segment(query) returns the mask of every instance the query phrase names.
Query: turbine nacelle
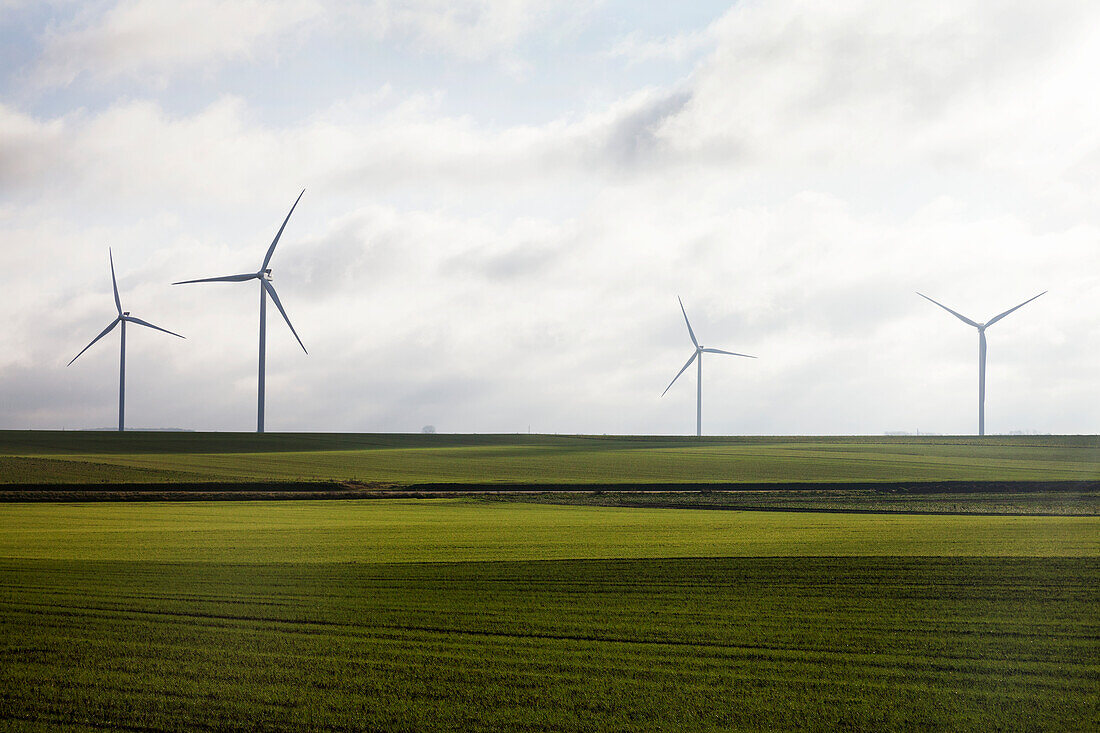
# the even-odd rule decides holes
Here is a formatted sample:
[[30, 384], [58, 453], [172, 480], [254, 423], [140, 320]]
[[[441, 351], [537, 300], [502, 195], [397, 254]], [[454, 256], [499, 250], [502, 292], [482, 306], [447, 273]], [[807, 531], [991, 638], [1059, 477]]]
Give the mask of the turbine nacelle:
[[697, 436], [701, 436], [701, 370], [703, 353], [710, 353], [755, 358], [749, 355], [712, 348], [708, 348], [699, 343], [691, 326], [682, 302], [678, 297], [689, 335], [695, 347], [695, 351], [662, 393], [664, 395], [693, 362], [698, 360], [699, 380], [697, 387]]
[[991, 326], [1025, 305], [1044, 295], [1047, 291], [1043, 292], [997, 315], [985, 322], [977, 322], [921, 293], [916, 293], [921, 297], [936, 305], [951, 314], [964, 323], [975, 328], [979, 334], [979, 405], [978, 434], [983, 437], [985, 433], [985, 384], [987, 340], [984, 332]]
[[114, 300], [118, 316], [112, 321], [86, 346], [66, 365], [70, 365], [97, 342], [114, 330], [117, 325], [122, 324], [122, 335], [120, 353], [119, 404], [119, 412], [118, 431], [124, 431], [125, 397], [125, 323], [131, 323], [169, 334], [181, 338], [185, 338], [179, 334], [160, 327], [136, 317], [131, 316], [131, 312], [122, 310], [113, 264], [113, 254], [109, 248], [109, 258]]
[[266, 350], [266, 306], [268, 299], [272, 301], [304, 352], [309, 354], [293, 326], [272, 283], [272, 270], [268, 266], [288, 222], [304, 192], [304, 189], [295, 201], [267, 250], [260, 269], [255, 272], [175, 282], [174, 285], [181, 284], [219, 282], [249, 282], [256, 279], [260, 284], [260, 312], [259, 355], [257, 403], [257, 432], [263, 433], [264, 428], [265, 376]]
[[1048, 291], [1043, 292], [997, 315], [983, 323], [977, 322], [951, 309], [939, 302], [919, 292], [916, 293], [921, 297], [936, 305], [954, 316], [961, 321], [975, 328], [980, 332], [984, 333], [985, 330], [1010, 314], [1045, 294]]

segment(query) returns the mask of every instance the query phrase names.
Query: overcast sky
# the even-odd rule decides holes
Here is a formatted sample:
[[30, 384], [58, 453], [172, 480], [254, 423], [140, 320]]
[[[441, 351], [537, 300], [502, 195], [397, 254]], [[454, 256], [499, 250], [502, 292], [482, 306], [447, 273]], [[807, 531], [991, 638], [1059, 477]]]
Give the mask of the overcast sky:
[[254, 271], [297, 194], [306, 189], [272, 260], [276, 288], [310, 355], [269, 308], [267, 430], [497, 432], [694, 433], [695, 368], [659, 396], [693, 350], [675, 297], [680, 294], [701, 343], [760, 358], [706, 357], [703, 430], [714, 435], [976, 431], [977, 333], [915, 294], [918, 290], [981, 322], [1045, 289], [1050, 293], [990, 328], [986, 430], [1095, 434], [1100, 428], [1100, 126], [1100, 4], [1089, 0], [1002, 1], [759, 0], [740, 3], [531, 0], [0, 2], [0, 428], [107, 428], [116, 422], [118, 338], [113, 332], [68, 368], [64, 365], [115, 317], [106, 249], [112, 246], [125, 310], [188, 337], [186, 341], [132, 326], [128, 331], [128, 427], [250, 431], [255, 426], [258, 290], [256, 283], [169, 286], [175, 280]]

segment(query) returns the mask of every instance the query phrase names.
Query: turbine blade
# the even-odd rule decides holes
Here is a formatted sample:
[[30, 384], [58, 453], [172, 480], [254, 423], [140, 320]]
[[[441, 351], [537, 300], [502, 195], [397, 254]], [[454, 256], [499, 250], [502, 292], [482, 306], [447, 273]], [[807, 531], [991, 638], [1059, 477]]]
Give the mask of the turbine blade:
[[1000, 314], [989, 320], [986, 324], [987, 328], [1013, 312], [1043, 295], [1049, 291], [1043, 291], [1043, 292], [1012, 308]]
[[303, 350], [307, 355], [308, 353], [285, 311], [276, 293], [274, 288], [269, 281], [261, 279], [261, 282], [281, 314]]
[[298, 202], [306, 190], [303, 189], [289, 211], [283, 223], [270, 246], [267, 252], [260, 269], [261, 272], [266, 269], [271, 259], [276, 246], [290, 217], [294, 210]]
[[689, 359], [662, 393], [661, 396], [663, 397], [679, 377], [693, 362], [697, 357], [699, 353], [697, 350]]
[[689, 332], [689, 334], [694, 345], [697, 347], [699, 346], [697, 339], [693, 331], [687, 316], [681, 299], [677, 295]]
[[933, 303], [947, 311], [962, 321], [976, 328], [980, 328], [979, 324], [942, 304], [918, 292], [917, 293], [918, 295]]
[[95, 343], [109, 333], [122, 319], [121, 316], [114, 320], [97, 336], [82, 350], [65, 366], [70, 365]]
[[132, 316], [125, 316], [124, 319], [131, 322], [148, 327], [155, 330], [161, 331], [180, 338], [186, 338], [181, 335]]
[[754, 356], [733, 352], [731, 352], [713, 348], [703, 348], [702, 351], [708, 353], [713, 353], [730, 355], [743, 357], [750, 358], [757, 358]]
[[172, 283], [172, 285], [211, 282], [243, 282], [251, 279], [255, 279], [260, 276], [256, 273], [243, 274], [217, 277], [182, 281]]
[[109, 254], [114, 299], [117, 311], [120, 317], [122, 312], [119, 294], [113, 264], [113, 255], [109, 246]]

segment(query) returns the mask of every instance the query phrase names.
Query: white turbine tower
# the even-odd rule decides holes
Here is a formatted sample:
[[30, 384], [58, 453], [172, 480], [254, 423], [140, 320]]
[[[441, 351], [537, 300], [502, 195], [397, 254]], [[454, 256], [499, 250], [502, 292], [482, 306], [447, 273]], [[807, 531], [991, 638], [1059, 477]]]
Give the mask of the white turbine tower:
[[985, 333], [986, 329], [1013, 312], [1036, 299], [1048, 291], [1043, 292], [996, 316], [984, 323], [978, 323], [968, 318], [940, 303], [918, 292], [917, 294], [947, 311], [965, 323], [977, 329], [979, 334], [979, 379], [978, 398], [979, 420], [979, 436], [985, 436], [985, 417], [984, 413], [986, 361], [987, 343]]
[[271, 270], [268, 266], [276, 246], [295, 207], [304, 193], [304, 189], [299, 195], [267, 251], [260, 268], [257, 272], [176, 282], [172, 285], [209, 282], [243, 282], [254, 279], [260, 282], [258, 391], [257, 426], [257, 433], [264, 433], [265, 385], [266, 342], [266, 300], [269, 295], [305, 353], [308, 353], [285, 311], [272, 284]]
[[707, 348], [699, 344], [688, 319], [682, 302], [678, 295], [678, 300], [685, 319], [690, 337], [695, 347], [695, 351], [661, 395], [663, 397], [675, 382], [694, 361], [698, 358], [697, 383], [697, 436], [701, 436], [701, 411], [702, 353], [712, 353], [738, 356], [748, 358], [757, 358], [753, 356], [711, 348]]
[[114, 298], [117, 312], [117, 317], [65, 366], [70, 365], [95, 343], [109, 333], [117, 326], [121, 326], [120, 369], [119, 388], [118, 431], [124, 431], [125, 385], [126, 350], [126, 324], [130, 322], [179, 337], [186, 338], [178, 334], [167, 330], [130, 315], [130, 312], [122, 310], [113, 264], [113, 254], [109, 247], [109, 257]]

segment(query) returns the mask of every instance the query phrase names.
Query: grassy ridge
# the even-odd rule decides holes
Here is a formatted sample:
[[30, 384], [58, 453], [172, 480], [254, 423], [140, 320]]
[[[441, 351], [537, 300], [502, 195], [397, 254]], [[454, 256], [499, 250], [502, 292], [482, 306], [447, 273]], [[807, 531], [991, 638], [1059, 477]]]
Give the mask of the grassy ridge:
[[235, 481], [359, 481], [403, 485], [427, 483], [487, 484], [498, 483], [728, 483], [889, 481], [1095, 480], [1100, 478], [1100, 440], [1096, 436], [961, 438], [718, 438], [485, 435], [436, 435], [124, 433], [0, 431], [0, 483], [109, 483]]
[[395, 449], [485, 447], [549, 447], [579, 450], [618, 450], [632, 447], [646, 449], [652, 448], [799, 445], [807, 443], [859, 450], [869, 444], [887, 446], [937, 446], [1003, 448], [1026, 447], [1035, 448], [1100, 450], [1100, 436], [1086, 435], [986, 436], [816, 436], [625, 436], [521, 434], [313, 433], [154, 432], [0, 430], [0, 454], [28, 455], [65, 453], [82, 454], [115, 453], [233, 453], [344, 451]]

